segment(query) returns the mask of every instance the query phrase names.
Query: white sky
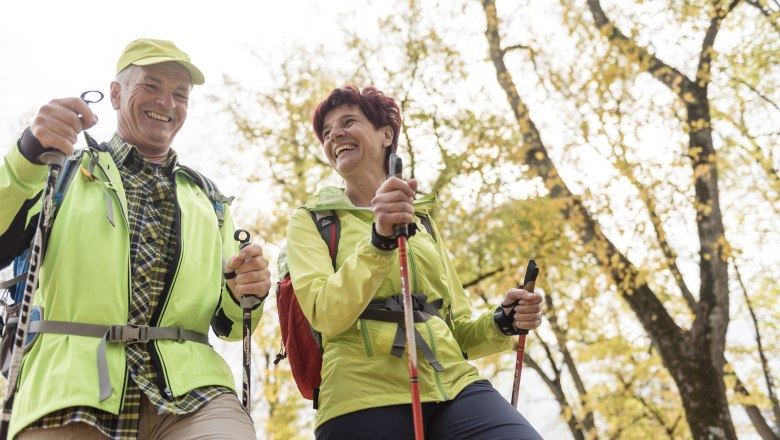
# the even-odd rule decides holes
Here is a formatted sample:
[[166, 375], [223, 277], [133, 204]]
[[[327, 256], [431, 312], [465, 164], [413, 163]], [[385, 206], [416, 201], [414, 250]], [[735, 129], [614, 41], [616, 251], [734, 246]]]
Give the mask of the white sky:
[[[0, 9], [0, 56], [3, 62], [0, 84], [2, 103], [0, 110], [0, 134], [4, 140], [15, 136], [22, 116], [28, 116], [51, 99], [77, 95], [86, 90], [97, 89], [106, 92], [115, 72], [116, 59], [128, 42], [141, 37], [171, 39], [186, 51], [206, 75], [206, 84], [194, 93], [202, 95], [220, 83], [223, 73], [244, 80], [262, 81], [266, 71], [251, 50], [260, 50], [270, 60], [281, 57], [284, 48], [296, 43], [327, 41], [332, 32], [326, 32], [337, 18], [336, 13], [354, 3], [345, 1], [321, 2], [295, 0], [282, 2], [224, 0], [219, 2], [205, 1], [148, 1], [118, 2], [90, 0], [75, 2], [29, 0], [22, 2], [4, 2]], [[114, 114], [109, 104], [104, 102], [94, 108], [101, 118], [101, 125], [93, 129], [98, 135], [113, 124]], [[197, 108], [192, 108], [189, 119], [198, 119]]]
[[[142, 37], [170, 39], [189, 54], [192, 60], [206, 75], [206, 84], [194, 90], [187, 123], [179, 134], [174, 149], [189, 142], [196, 146], [197, 129], [193, 127], [193, 120], [208, 120], [207, 106], [198, 106], [198, 97], [217, 92], [225, 74], [244, 82], [255, 81], [262, 84], [269, 71], [252, 51], [258, 51], [265, 62], [281, 61], [285, 50], [295, 45], [338, 44], [339, 30], [344, 26], [369, 32], [374, 29], [378, 15], [387, 12], [366, 5], [366, 1], [331, 0], [243, 1], [239, 0], [205, 1], [165, 1], [136, 0], [129, 2], [90, 0], [75, 2], [52, 0], [26, 0], [0, 2], [0, 140], [5, 148], [14, 142], [40, 106], [52, 99], [79, 95], [83, 91], [96, 89], [106, 94], [115, 73], [116, 60], [128, 41]], [[527, 368], [523, 378], [520, 406], [525, 415], [545, 438], [569, 438], [568, 430], [562, 425], [557, 405], [533, 372]], [[92, 106], [101, 121], [89, 131], [99, 140], [107, 138], [115, 128], [115, 113], [107, 100]], [[240, 342], [227, 345], [217, 344], [233, 367], [240, 390]], [[273, 321], [268, 314], [260, 325], [269, 325]], [[201, 151], [194, 154], [208, 157], [208, 152]], [[508, 396], [509, 390], [501, 387], [501, 393]]]
[[[213, 106], [204, 105], [206, 94], [219, 94], [224, 74], [241, 81], [250, 89], [259, 89], [270, 84], [268, 63], [280, 62], [290, 47], [323, 45], [338, 52], [342, 27], [370, 33], [375, 30], [377, 17], [391, 12], [394, 2], [381, 2], [381, 6], [368, 6], [368, 0], [288, 0], [284, 1], [240, 0], [205, 1], [199, 0], [135, 0], [131, 2], [116, 2], [109, 0], [87, 0], [76, 2], [57, 0], [0, 1], [0, 141], [3, 152], [17, 137], [39, 107], [52, 99], [78, 95], [83, 91], [96, 89], [106, 93], [115, 73], [116, 59], [129, 41], [142, 37], [170, 39], [187, 52], [206, 77], [206, 85], [194, 88], [188, 120], [174, 144], [187, 164], [203, 169], [198, 160], [208, 160], [214, 147], [197, 141], [207, 128], [196, 124], [209, 119]], [[561, 421], [556, 404], [534, 373], [527, 368], [523, 378], [520, 406], [524, 414], [545, 438], [571, 438]], [[115, 113], [106, 99], [92, 108], [100, 118], [99, 124], [89, 131], [98, 139], [106, 139], [115, 129]], [[218, 348], [228, 357], [240, 388], [240, 343], [218, 344]], [[206, 172], [218, 182], [225, 184], [228, 177]], [[274, 320], [268, 313], [260, 325], [270, 325]], [[496, 385], [503, 394], [508, 395], [507, 383]], [[527, 343], [534, 344], [533, 335]]]

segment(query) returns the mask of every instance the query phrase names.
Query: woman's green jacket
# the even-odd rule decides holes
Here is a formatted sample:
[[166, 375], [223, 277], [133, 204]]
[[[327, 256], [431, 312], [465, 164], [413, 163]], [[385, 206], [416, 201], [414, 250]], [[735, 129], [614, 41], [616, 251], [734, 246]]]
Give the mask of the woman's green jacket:
[[[286, 256], [280, 257], [280, 263], [287, 265], [297, 298], [312, 327], [322, 333], [323, 353], [322, 382], [318, 401], [317, 426], [337, 416], [363, 409], [411, 402], [408, 365], [405, 351], [401, 358], [390, 354], [397, 329], [397, 324], [359, 318], [369, 303], [401, 293], [398, 250], [384, 251], [372, 246], [370, 238], [375, 215], [370, 209], [354, 207], [341, 189], [328, 187], [309, 200], [304, 208], [295, 211], [288, 226]], [[475, 367], [466, 361], [512, 348], [512, 339], [499, 331], [489, 311], [474, 318], [468, 299], [445, 248], [441, 235], [433, 222], [433, 236], [420, 224], [416, 234], [408, 240], [408, 260], [412, 293], [426, 295], [429, 303], [442, 299], [441, 315], [416, 324], [416, 328], [430, 347], [443, 368], [441, 372], [436, 371], [422, 355], [418, 355], [421, 402], [437, 402], [452, 399], [467, 385], [481, 379]], [[335, 272], [325, 243], [308, 211], [325, 211], [336, 210], [341, 228]], [[414, 202], [417, 213], [428, 214], [435, 205], [435, 196], [426, 196]]]

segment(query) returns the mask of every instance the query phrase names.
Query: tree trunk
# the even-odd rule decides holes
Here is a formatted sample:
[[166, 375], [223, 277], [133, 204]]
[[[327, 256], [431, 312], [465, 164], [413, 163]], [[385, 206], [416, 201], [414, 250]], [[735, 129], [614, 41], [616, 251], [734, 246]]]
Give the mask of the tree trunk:
[[[561, 211], [578, 233], [583, 244], [608, 273], [652, 340], [679, 389], [692, 435], [697, 439], [736, 439], [736, 433], [730, 415], [723, 378], [725, 335], [728, 322], [728, 278], [724, 236], [717, 189], [717, 171], [711, 135], [705, 87], [690, 87], [687, 91], [705, 92], [694, 105], [689, 105], [688, 121], [692, 127], [689, 151], [694, 169], [697, 219], [701, 244], [700, 256], [701, 282], [700, 298], [694, 311], [696, 320], [688, 332], [677, 325], [633, 264], [603, 233], [580, 199], [571, 192], [552, 163], [527, 107], [520, 97], [512, 78], [505, 65], [494, 0], [482, 0], [487, 23], [486, 35], [492, 61], [496, 69], [498, 81], [505, 93], [523, 136], [525, 152], [522, 159], [536, 175], [542, 178], [551, 197], [564, 200]], [[606, 18], [597, 0], [588, 0], [597, 25], [610, 40], [619, 39], [631, 50], [638, 52], [640, 61], [659, 81], [678, 87], [685, 77], [628, 40]], [[713, 32], [707, 37], [715, 38]]]

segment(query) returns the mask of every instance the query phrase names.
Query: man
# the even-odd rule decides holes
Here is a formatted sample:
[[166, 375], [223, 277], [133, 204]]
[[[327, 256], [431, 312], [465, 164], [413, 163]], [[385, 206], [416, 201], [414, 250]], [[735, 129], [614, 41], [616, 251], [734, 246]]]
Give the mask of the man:
[[[43, 309], [37, 339], [27, 350], [14, 403], [9, 437], [24, 439], [158, 438], [165, 439], [212, 438], [256, 438], [251, 419], [236, 398], [233, 375], [225, 362], [207, 343], [209, 323], [220, 338], [237, 341], [241, 336], [240, 295], [254, 295], [264, 300], [270, 287], [270, 272], [260, 246], [252, 244], [240, 250], [234, 238], [234, 224], [225, 203], [223, 222], [193, 171], [182, 169], [170, 145], [186, 119], [191, 86], [205, 83], [203, 74], [177, 46], [166, 40], [139, 39], [130, 43], [118, 60], [116, 81], [111, 83], [110, 98], [117, 115], [117, 133], [92, 154], [84, 154], [54, 220], [40, 274], [40, 284], [33, 303]], [[47, 147], [72, 155], [78, 134], [98, 122], [85, 101], [78, 98], [55, 99], [42, 107], [27, 130], [6, 155], [0, 173], [0, 249], [14, 244], [16, 253], [21, 253], [25, 223], [40, 208], [34, 203], [45, 183], [46, 167], [35, 160]], [[262, 313], [262, 301], [252, 313], [253, 330]], [[53, 321], [66, 322], [65, 328], [46, 327]], [[102, 336], [83, 334], [100, 327]]]

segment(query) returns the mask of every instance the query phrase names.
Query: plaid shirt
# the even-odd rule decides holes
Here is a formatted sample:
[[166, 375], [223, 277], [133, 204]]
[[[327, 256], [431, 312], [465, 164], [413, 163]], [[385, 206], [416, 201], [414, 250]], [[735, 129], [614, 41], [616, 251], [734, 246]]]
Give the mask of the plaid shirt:
[[[165, 278], [169, 268], [175, 267], [174, 256], [177, 238], [174, 229], [175, 199], [173, 171], [177, 160], [175, 152], [171, 150], [165, 162], [159, 166], [147, 162], [136, 148], [125, 142], [115, 134], [108, 144], [108, 152], [118, 167], [127, 200], [130, 241], [130, 257], [132, 272], [132, 294], [129, 306], [128, 324], [149, 325], [165, 287]], [[84, 422], [93, 426], [112, 439], [137, 439], [141, 397], [142, 391], [159, 413], [186, 414], [194, 412], [216, 396], [226, 393], [234, 393], [231, 389], [220, 386], [212, 386], [195, 389], [180, 397], [174, 397], [168, 388], [160, 389], [157, 384], [159, 378], [146, 344], [125, 345], [128, 372], [122, 407], [119, 415], [84, 406], [67, 408], [50, 414], [32, 424], [27, 428], [52, 428], [75, 422]]]

